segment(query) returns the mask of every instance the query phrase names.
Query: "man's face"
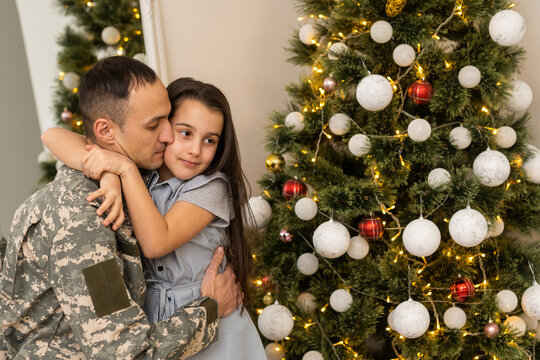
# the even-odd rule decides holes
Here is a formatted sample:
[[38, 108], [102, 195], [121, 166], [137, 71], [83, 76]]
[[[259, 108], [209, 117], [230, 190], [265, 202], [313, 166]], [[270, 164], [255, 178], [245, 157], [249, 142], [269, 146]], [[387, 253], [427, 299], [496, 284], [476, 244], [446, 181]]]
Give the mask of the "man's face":
[[157, 80], [153, 85], [148, 84], [134, 88], [130, 94], [128, 104], [128, 110], [125, 122], [122, 128], [118, 128], [115, 135], [116, 144], [120, 152], [132, 160], [139, 168], [150, 169], [156, 169], [162, 165], [165, 147], [172, 142], [174, 138], [171, 126], [167, 118], [171, 107], [169, 101], [167, 92], [161, 81]]

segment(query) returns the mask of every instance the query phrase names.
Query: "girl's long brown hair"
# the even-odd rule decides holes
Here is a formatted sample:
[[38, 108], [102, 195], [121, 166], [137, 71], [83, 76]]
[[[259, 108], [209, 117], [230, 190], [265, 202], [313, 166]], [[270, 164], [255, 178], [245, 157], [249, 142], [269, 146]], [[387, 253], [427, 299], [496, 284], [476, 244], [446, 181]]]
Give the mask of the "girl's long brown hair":
[[173, 81], [167, 88], [171, 105], [170, 120], [174, 116], [175, 112], [185, 99], [197, 100], [210, 109], [219, 112], [223, 115], [223, 129], [213, 161], [204, 173], [211, 174], [220, 171], [228, 176], [232, 198], [234, 217], [231, 221], [226, 231], [229, 239], [226, 253], [228, 262], [231, 266], [244, 295], [243, 303], [248, 304], [251, 299], [249, 282], [253, 269], [253, 261], [249, 245], [244, 233], [243, 209], [248, 199], [248, 190], [246, 186], [245, 176], [242, 170], [238, 145], [229, 104], [225, 96], [218, 88], [213, 85], [186, 77]]

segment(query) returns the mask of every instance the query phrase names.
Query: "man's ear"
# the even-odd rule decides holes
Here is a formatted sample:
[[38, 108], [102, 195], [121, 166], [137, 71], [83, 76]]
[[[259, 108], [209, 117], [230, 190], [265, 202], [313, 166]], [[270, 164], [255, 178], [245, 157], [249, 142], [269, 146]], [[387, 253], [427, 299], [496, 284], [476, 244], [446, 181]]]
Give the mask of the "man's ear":
[[112, 121], [108, 119], [102, 118], [98, 118], [94, 123], [94, 132], [96, 139], [97, 143], [103, 143], [109, 145], [114, 145], [115, 141], [114, 132], [115, 132], [114, 128], [118, 125]]

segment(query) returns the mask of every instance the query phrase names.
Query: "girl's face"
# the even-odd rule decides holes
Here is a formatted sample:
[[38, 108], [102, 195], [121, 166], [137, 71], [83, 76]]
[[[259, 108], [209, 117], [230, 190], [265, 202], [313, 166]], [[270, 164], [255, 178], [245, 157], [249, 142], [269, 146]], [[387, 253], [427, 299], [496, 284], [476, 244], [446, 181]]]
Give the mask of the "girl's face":
[[166, 180], [174, 176], [182, 180], [188, 180], [204, 172], [211, 164], [216, 152], [222, 131], [224, 119], [221, 112], [210, 109], [202, 103], [196, 100], [190, 99], [185, 99], [181, 104], [176, 111], [171, 123], [174, 134], [174, 142], [166, 147], [165, 151], [164, 160], [165, 165], [160, 170], [160, 176], [161, 180]]

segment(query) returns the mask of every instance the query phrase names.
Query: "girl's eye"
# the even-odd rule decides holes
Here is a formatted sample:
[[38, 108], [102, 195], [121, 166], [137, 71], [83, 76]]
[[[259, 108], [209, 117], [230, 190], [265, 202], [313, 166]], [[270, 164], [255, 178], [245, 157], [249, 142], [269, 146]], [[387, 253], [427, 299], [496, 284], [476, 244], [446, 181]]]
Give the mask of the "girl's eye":
[[179, 131], [180, 135], [185, 136], [189, 136], [190, 134], [190, 132], [186, 130], [182, 130], [184, 131]]
[[204, 141], [207, 143], [210, 144], [214, 144], [217, 142], [212, 138], [208, 138]]

